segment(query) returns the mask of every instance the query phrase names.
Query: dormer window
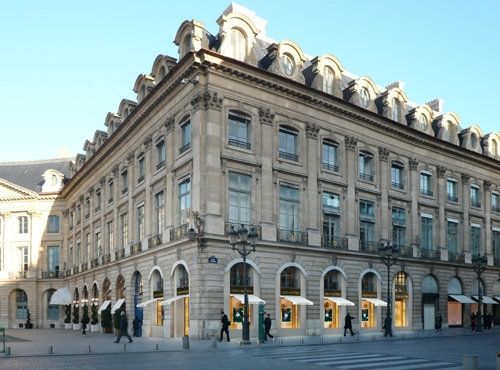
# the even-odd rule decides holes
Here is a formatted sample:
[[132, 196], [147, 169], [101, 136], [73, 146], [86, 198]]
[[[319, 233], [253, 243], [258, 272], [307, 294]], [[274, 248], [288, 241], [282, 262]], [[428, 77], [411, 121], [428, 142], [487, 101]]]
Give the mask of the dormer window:
[[428, 127], [428, 121], [427, 117], [423, 114], [420, 114], [419, 119], [419, 125], [418, 129], [422, 131], [427, 131]]
[[334, 73], [330, 67], [325, 67], [323, 73], [323, 91], [328, 94], [333, 94], [334, 88]]
[[292, 76], [294, 71], [295, 65], [295, 63], [293, 57], [289, 54], [285, 53], [282, 57], [282, 66], [284, 73], [288, 76]]
[[361, 103], [364, 108], [368, 108], [370, 101], [370, 97], [369, 93], [367, 89], [363, 87], [362, 89], [361, 87], [359, 94], [360, 94], [361, 102]]
[[471, 147], [474, 149], [475, 149], [478, 143], [478, 139], [476, 134], [475, 133], [471, 133], [470, 138]]
[[392, 100], [392, 107], [391, 116], [392, 120], [397, 121], [399, 121], [400, 111], [400, 107], [398, 99], [394, 98]]
[[236, 28], [232, 28], [230, 34], [231, 50], [231, 54], [230, 56], [236, 59], [241, 61], [245, 61], [247, 52], [247, 39], [244, 33]]

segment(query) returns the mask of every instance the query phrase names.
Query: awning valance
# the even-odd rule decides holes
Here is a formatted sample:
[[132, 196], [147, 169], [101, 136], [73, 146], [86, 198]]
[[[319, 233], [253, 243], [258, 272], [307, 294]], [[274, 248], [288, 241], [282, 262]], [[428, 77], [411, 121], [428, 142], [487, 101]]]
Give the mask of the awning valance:
[[122, 306], [125, 301], [125, 299], [118, 299], [114, 305], [113, 306], [111, 310], [111, 312], [112, 314]]
[[181, 295], [175, 296], [166, 300], [161, 303], [161, 305], [169, 305], [173, 302], [183, 298], [189, 297], [189, 295], [185, 294], [187, 295]]
[[[491, 298], [487, 296], [483, 296], [482, 294], [481, 298], [481, 302], [484, 304], [498, 304], [498, 302], [497, 302]], [[479, 299], [477, 295], [471, 297], [477, 301], [479, 301]]]
[[99, 314], [108, 307], [111, 302], [111, 300], [105, 300], [102, 304], [98, 310], [98, 312]]
[[448, 296], [455, 300], [461, 303], [466, 304], [472, 304], [477, 303], [470, 298], [464, 295], [450, 295]]
[[313, 305], [313, 302], [301, 296], [293, 296], [285, 295], [280, 297], [288, 300], [294, 304], [295, 305]]
[[150, 304], [159, 300], [162, 300], [163, 298], [164, 297], [160, 297], [158, 298], [154, 298], [141, 303], [137, 304], [137, 308], [138, 307], [142, 308]]
[[[257, 296], [252, 294], [248, 294], [248, 303], [251, 304], [261, 304], [259, 303], [265, 304], [265, 301], [260, 298]], [[241, 302], [242, 303], [244, 303], [244, 294], [231, 294], [231, 296], [235, 298]]]
[[340, 297], [325, 297], [325, 299], [330, 300], [330, 301], [335, 303], [339, 306], [352, 306], [356, 305], [352, 302], [344, 298]]
[[499, 304], [500, 302], [500, 296], [494, 296], [493, 299], [497, 301]]
[[380, 299], [376, 298], [362, 298], [362, 300], [364, 300], [373, 304], [376, 306], [380, 306], [383, 307], [387, 306], [387, 302], [384, 301]]
[[72, 298], [70, 293], [68, 289], [66, 288], [61, 288], [59, 289], [58, 289], [53, 293], [49, 304], [52, 305], [68, 305], [72, 303]]

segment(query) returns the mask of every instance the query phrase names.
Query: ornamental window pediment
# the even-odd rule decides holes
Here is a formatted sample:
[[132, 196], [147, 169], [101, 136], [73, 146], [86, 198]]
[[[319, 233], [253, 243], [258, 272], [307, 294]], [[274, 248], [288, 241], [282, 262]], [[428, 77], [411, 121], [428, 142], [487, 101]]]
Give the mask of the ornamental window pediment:
[[482, 132], [478, 126], [473, 126], [463, 130], [459, 134], [460, 142], [460, 146], [464, 148], [478, 153], [483, 153], [481, 144], [482, 138]]
[[155, 86], [155, 82], [154, 78], [150, 75], [148, 75], [140, 74], [137, 78], [135, 83], [134, 86], [133, 90], [137, 95], [137, 100], [139, 104], [150, 92], [154, 87]]
[[177, 60], [172, 57], [159, 54], [156, 58], [153, 64], [151, 72], [151, 76], [155, 79], [156, 85], [169, 73], [171, 69], [175, 67]]
[[407, 121], [409, 126], [414, 129], [427, 134], [434, 136], [432, 124], [434, 118], [433, 111], [430, 106], [426, 104], [422, 104], [410, 110], [407, 116]]
[[267, 49], [268, 53], [260, 62], [261, 67], [267, 70], [300, 83], [305, 83], [305, 79], [303, 73], [303, 66], [306, 61], [306, 57], [298, 45], [291, 41], [284, 41], [278, 44], [275, 43], [270, 45]]
[[96, 130], [94, 136], [94, 138], [93, 142], [95, 150], [98, 150], [104, 143], [107, 139], [108, 136], [106, 132], [100, 130]]
[[483, 153], [491, 158], [500, 159], [500, 133], [495, 132], [485, 135], [482, 140], [483, 149]]
[[362, 108], [378, 113], [378, 110], [375, 103], [375, 99], [379, 96], [380, 90], [376, 85], [370, 78], [366, 77], [362, 77], [351, 81], [344, 92], [344, 95], [348, 101]]
[[433, 124], [434, 131], [437, 138], [451, 143], [456, 145], [460, 144], [459, 136], [460, 126], [460, 121], [458, 117], [455, 113], [446, 113], [438, 117], [437, 117]]
[[178, 30], [174, 40], [175, 45], [179, 47], [178, 51], [179, 53], [179, 60], [183, 58], [186, 54], [192, 51], [198, 51], [203, 47], [208, 49], [208, 36], [206, 33], [205, 28], [203, 23], [195, 20], [187, 21], [186, 19], [181, 25]]
[[116, 131], [121, 124], [122, 121], [120, 116], [118, 114], [109, 112], [106, 117], [104, 125], [107, 127], [107, 133], [108, 137]]
[[122, 120], [122, 122], [126, 120], [128, 117], [133, 111], [137, 105], [137, 103], [127, 99], [122, 99], [119, 106], [118, 113]]
[[398, 82], [392, 85], [398, 85], [393, 87], [388, 88], [380, 97], [381, 105], [381, 114], [385, 117], [390, 119], [396, 122], [403, 123], [406, 112], [406, 104], [408, 101], [408, 97], [402, 89], [402, 83]]
[[311, 62], [311, 65], [303, 72], [306, 76], [307, 84], [316, 89], [340, 98], [342, 97], [341, 80], [341, 76], [344, 69], [338, 60], [333, 56], [328, 54], [319, 57], [315, 57]]

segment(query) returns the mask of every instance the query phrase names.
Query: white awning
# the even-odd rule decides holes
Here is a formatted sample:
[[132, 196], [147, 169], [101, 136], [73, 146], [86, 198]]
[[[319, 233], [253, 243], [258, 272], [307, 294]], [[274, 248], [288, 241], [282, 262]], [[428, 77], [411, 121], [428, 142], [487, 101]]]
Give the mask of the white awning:
[[58, 289], [53, 293], [49, 304], [52, 305], [68, 305], [72, 303], [72, 298], [70, 293], [68, 289], [66, 288], [61, 288], [59, 289]]
[[98, 312], [99, 314], [108, 307], [108, 306], [111, 302], [111, 300], [105, 300], [102, 304], [98, 310]]
[[116, 303], [113, 306], [111, 310], [111, 312], [112, 314], [122, 306], [122, 305], [125, 301], [125, 299], [118, 299]]
[[477, 303], [468, 297], [464, 295], [449, 295], [451, 298], [461, 303], [468, 304], [472, 304]]
[[363, 298], [361, 299], [367, 301], [377, 306], [383, 306], [383, 307], [387, 306], [387, 302], [384, 301], [380, 299], [376, 298]]
[[499, 302], [497, 303], [500, 303], [500, 296], [494, 296], [493, 299]]
[[352, 302], [344, 298], [340, 297], [325, 297], [325, 299], [330, 300], [330, 301], [335, 303], [339, 306], [352, 306], [356, 305]]
[[138, 307], [142, 308], [152, 303], [163, 299], [163, 297], [158, 297], [160, 298], [155, 298], [148, 300], [144, 302], [142, 302], [136, 305], [136, 307]]
[[185, 294], [187, 295], [181, 295], [175, 296], [166, 300], [161, 303], [161, 305], [169, 305], [173, 302], [183, 298], [189, 297], [189, 295]]
[[285, 295], [280, 297], [288, 300], [294, 304], [295, 305], [313, 305], [313, 302], [308, 300], [305, 298], [301, 296], [293, 296]]
[[[251, 304], [261, 304], [259, 303], [265, 304], [265, 301], [260, 298], [257, 296], [252, 294], [248, 294], [248, 303]], [[235, 298], [241, 302], [242, 303], [244, 303], [244, 294], [231, 294], [231, 296]]]
[[[497, 302], [491, 298], [487, 296], [483, 296], [482, 294], [481, 298], [481, 302], [484, 304], [498, 304], [498, 302]], [[477, 301], [479, 300], [478, 296], [476, 295], [471, 297]]]

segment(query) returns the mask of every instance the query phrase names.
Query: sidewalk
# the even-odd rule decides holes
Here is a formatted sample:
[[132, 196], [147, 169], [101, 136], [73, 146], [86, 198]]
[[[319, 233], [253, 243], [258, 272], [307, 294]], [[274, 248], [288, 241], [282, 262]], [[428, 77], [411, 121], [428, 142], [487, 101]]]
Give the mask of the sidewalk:
[[[113, 334], [89, 333], [85, 336], [79, 331], [56, 329], [6, 329], [6, 347], [10, 347], [10, 356], [70, 355], [81, 354], [102, 354], [130, 352], [183, 351], [183, 338], [153, 338], [149, 337], [133, 338], [134, 342], [129, 344], [127, 339], [123, 337], [119, 344], [113, 343], [116, 338]], [[266, 347], [307, 345], [335, 344], [357, 342], [364, 342], [390, 340], [400, 340], [420, 338], [438, 337], [442, 336], [434, 331], [410, 331], [406, 332], [396, 332], [393, 338], [387, 339], [380, 333], [371, 333], [345, 337], [340, 334], [333, 335], [292, 337], [279, 337], [274, 341], [268, 341], [264, 344], [260, 344], [254, 339], [249, 347], [254, 348], [259, 346]], [[239, 338], [233, 338], [231, 342], [216, 342], [216, 348], [212, 348], [215, 343], [211, 340], [190, 340], [190, 350], [198, 351], [207, 350], [228, 350], [240, 348]], [[469, 329], [445, 329], [442, 335], [447, 336], [464, 335], [468, 336], [479, 335], [486, 335], [500, 332], [499, 328], [488, 330], [474, 335]], [[0, 351], [4, 348], [0, 341]], [[0, 357], [6, 356], [0, 352]]]

